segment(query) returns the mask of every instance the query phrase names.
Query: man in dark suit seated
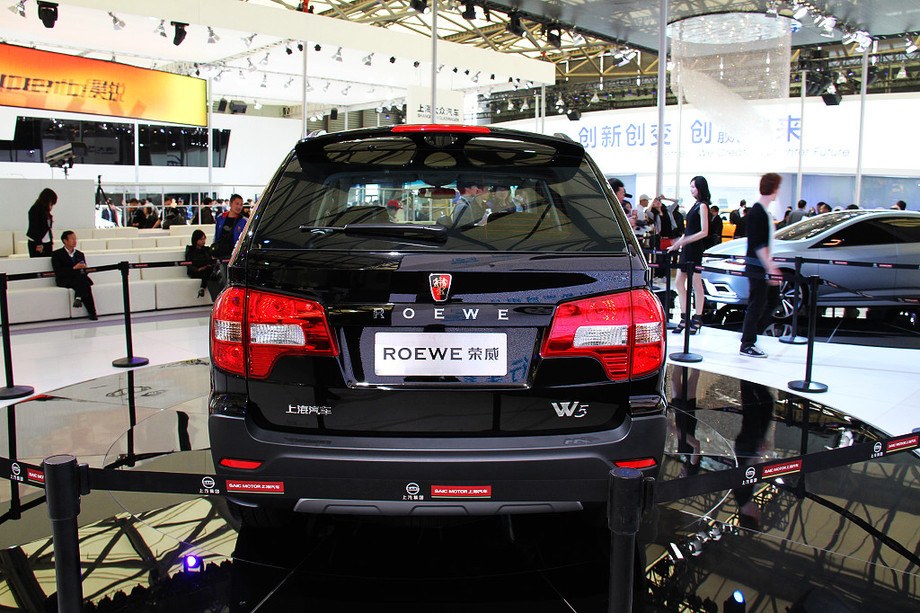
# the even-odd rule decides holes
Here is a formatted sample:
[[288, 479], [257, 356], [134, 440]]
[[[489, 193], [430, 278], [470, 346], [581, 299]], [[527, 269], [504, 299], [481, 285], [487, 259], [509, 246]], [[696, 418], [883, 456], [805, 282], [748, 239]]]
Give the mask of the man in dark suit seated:
[[85, 256], [82, 252], [76, 249], [77, 237], [74, 232], [69, 230], [62, 233], [61, 238], [64, 247], [52, 252], [52, 265], [55, 275], [56, 284], [60, 287], [66, 287], [74, 290], [76, 297], [73, 304], [74, 308], [85, 306], [90, 320], [98, 320], [91, 287], [93, 282], [85, 271], [87, 267]]

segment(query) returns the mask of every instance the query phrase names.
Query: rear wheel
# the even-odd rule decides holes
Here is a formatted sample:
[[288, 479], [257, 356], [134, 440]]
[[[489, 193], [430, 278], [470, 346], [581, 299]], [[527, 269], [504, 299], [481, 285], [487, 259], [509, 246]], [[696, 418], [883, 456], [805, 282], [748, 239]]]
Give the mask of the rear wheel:
[[791, 318], [795, 311], [803, 311], [808, 304], [807, 300], [808, 288], [802, 284], [799, 288], [799, 293], [797, 297], [795, 293], [794, 271], [782, 270], [783, 278], [779, 286], [779, 302], [773, 312], [773, 317], [779, 320], [783, 320]]

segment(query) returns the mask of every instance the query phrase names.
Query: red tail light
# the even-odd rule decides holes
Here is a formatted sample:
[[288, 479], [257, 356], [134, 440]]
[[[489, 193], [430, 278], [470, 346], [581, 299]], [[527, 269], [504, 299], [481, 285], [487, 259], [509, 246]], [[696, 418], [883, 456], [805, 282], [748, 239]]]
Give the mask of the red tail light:
[[411, 124], [409, 125], [402, 125], [393, 127], [391, 131], [394, 133], [413, 132], [448, 132], [471, 133], [491, 133], [490, 128], [483, 126], [463, 125], [441, 124]]
[[542, 357], [565, 357], [580, 356], [593, 357], [602, 363], [610, 380], [619, 380], [651, 373], [661, 367], [664, 359], [664, 313], [657, 298], [649, 291], [643, 289], [580, 300], [561, 304], [556, 309], [550, 331], [544, 341], [541, 351]]
[[219, 465], [230, 468], [248, 470], [254, 470], [258, 468], [262, 465], [261, 461], [244, 460], [231, 458], [222, 458]]
[[229, 288], [219, 296], [214, 305], [211, 326], [211, 346], [215, 366], [231, 373], [259, 378], [267, 377], [278, 358], [284, 355], [338, 355], [337, 347], [331, 334], [322, 305], [313, 301], [256, 291], [247, 291], [240, 288]]
[[633, 468], [637, 469], [650, 468], [656, 465], [656, 460], [652, 458], [644, 458], [644, 459], [621, 461], [613, 462], [616, 466], [624, 468]]

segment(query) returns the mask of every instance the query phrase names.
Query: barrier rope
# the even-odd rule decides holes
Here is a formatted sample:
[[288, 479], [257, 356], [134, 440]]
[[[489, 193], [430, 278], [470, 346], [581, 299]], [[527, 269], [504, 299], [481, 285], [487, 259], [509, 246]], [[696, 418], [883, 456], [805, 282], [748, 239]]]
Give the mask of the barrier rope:
[[[348, 479], [290, 476], [225, 477], [213, 474], [179, 473], [105, 469], [81, 465], [81, 487], [85, 492], [94, 490], [182, 494], [200, 496], [222, 496], [228, 494], [255, 494], [269, 497], [349, 499], [357, 492], [369, 499], [389, 500], [394, 496], [394, 479]], [[654, 502], [661, 503], [753, 485], [762, 482], [825, 470], [882, 458], [895, 454], [918, 449], [920, 445], [920, 433], [915, 432], [870, 442], [780, 459], [655, 483]], [[551, 487], [556, 501], [576, 500], [598, 502], [607, 500], [609, 480], [605, 479], [573, 479], [562, 481], [505, 480], [491, 481], [488, 486], [490, 500], [511, 501], [526, 501], [547, 500], [546, 494], [536, 495], [534, 485], [539, 482]], [[42, 466], [0, 457], [0, 478], [40, 488], [46, 486]], [[421, 492], [429, 485], [451, 486], [449, 482], [434, 484], [418, 482]]]

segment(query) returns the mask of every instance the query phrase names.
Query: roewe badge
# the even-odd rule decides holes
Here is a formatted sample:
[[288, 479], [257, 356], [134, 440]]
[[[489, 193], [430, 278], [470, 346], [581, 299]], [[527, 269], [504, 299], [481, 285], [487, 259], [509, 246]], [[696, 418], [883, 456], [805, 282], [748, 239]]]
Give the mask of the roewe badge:
[[430, 288], [431, 294], [435, 302], [444, 302], [448, 299], [451, 283], [451, 275], [443, 273], [433, 273], [429, 275]]

